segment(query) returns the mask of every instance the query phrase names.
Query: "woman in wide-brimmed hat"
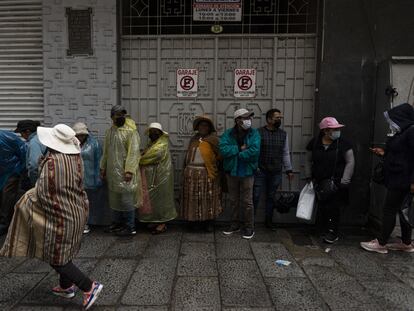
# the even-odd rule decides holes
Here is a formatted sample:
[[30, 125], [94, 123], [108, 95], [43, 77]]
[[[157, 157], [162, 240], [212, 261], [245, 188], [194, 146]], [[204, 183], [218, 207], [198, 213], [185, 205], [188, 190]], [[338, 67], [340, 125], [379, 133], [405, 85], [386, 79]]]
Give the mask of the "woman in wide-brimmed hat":
[[60, 285], [52, 289], [53, 294], [67, 298], [75, 297], [76, 287], [83, 291], [83, 304], [86, 310], [94, 303], [103, 286], [97, 282], [93, 282], [80, 271], [72, 262], [79, 249], [83, 230], [88, 216], [88, 202], [86, 194], [83, 188], [83, 166], [80, 151], [79, 140], [75, 137], [75, 133], [68, 125], [59, 124], [52, 128], [38, 127], [37, 131], [40, 142], [49, 149], [40, 166], [40, 176], [33, 189], [29, 190], [18, 202], [15, 207], [15, 212], [3, 247], [0, 251], [0, 255], [10, 257], [20, 256], [38, 258], [50, 264], [60, 274]]
[[195, 118], [193, 124], [193, 128], [196, 133], [191, 140], [185, 157], [184, 178], [182, 201], [180, 215], [183, 219], [193, 222], [203, 222], [205, 226], [206, 231], [213, 231], [213, 221], [221, 214], [222, 210], [221, 198], [222, 194], [220, 174], [218, 167], [219, 158], [220, 158], [218, 146], [219, 142], [214, 125], [211, 119], [205, 116], [200, 116]]

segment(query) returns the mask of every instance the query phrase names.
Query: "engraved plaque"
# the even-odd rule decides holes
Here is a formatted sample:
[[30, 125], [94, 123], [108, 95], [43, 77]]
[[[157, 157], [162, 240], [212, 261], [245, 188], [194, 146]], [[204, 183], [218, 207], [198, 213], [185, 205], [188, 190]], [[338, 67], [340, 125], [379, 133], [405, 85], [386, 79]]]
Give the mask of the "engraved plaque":
[[68, 28], [68, 40], [69, 48], [67, 51], [67, 56], [88, 55], [93, 55], [92, 42], [92, 8], [84, 9], [78, 9], [66, 8], [66, 13]]

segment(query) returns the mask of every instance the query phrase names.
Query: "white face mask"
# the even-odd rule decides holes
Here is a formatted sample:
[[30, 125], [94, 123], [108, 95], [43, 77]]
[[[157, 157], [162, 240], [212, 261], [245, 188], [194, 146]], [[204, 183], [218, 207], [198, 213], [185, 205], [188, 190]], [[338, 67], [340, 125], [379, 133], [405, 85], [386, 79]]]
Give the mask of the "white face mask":
[[333, 131], [329, 136], [332, 140], [336, 140], [340, 138], [341, 134], [341, 131]]
[[243, 122], [241, 126], [242, 128], [246, 130], [250, 128], [251, 128], [252, 124], [252, 120], [248, 119], [249, 120], [243, 120]]

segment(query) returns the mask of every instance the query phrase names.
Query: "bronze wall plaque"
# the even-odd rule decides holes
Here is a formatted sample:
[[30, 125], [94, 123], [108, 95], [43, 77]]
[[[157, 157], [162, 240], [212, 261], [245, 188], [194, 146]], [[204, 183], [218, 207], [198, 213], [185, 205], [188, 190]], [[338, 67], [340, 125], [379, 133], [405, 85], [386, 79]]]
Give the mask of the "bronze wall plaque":
[[66, 8], [66, 14], [68, 26], [68, 40], [69, 48], [67, 51], [67, 56], [86, 55], [93, 55], [92, 42], [92, 8], [84, 9], [78, 9]]

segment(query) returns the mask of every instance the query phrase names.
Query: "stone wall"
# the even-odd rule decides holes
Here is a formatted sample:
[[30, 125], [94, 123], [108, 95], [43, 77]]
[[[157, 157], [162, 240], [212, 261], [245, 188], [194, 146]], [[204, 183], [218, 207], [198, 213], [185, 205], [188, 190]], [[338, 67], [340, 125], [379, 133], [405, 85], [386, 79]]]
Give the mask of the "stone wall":
[[[52, 125], [63, 123], [70, 125], [78, 121], [85, 122], [93, 133], [103, 137], [105, 129], [110, 125], [109, 114], [110, 107], [117, 102], [117, 50], [116, 39], [117, 35], [116, 26], [116, 0], [43, 0], [43, 7], [44, 89], [45, 113], [45, 125]], [[67, 20], [65, 16], [65, 8], [81, 9], [92, 8], [92, 47], [94, 52], [92, 56], [83, 56], [71, 57], [67, 56], [68, 40]]]

